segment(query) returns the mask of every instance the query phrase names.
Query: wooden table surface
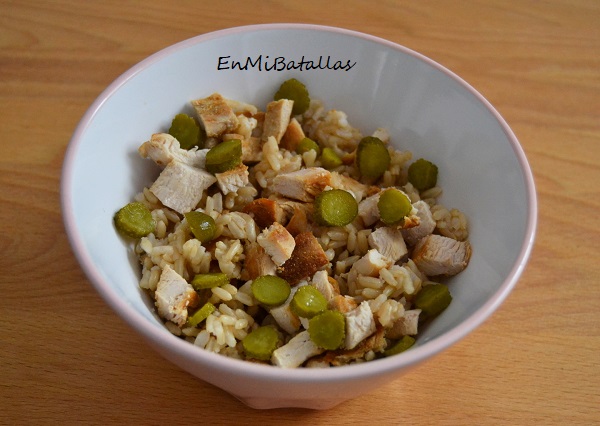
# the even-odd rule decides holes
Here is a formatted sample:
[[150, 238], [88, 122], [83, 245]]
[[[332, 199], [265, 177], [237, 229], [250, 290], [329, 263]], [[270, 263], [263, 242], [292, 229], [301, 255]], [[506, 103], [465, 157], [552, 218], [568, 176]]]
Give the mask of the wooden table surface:
[[[0, 1], [0, 295], [0, 424], [278, 424], [566, 424], [600, 424], [600, 122], [600, 4], [597, 0], [465, 1], [243, 1], [10, 1]], [[482, 326], [446, 352], [375, 392], [327, 411], [288, 409], [261, 411], [249, 409], [224, 392], [185, 373], [156, 354], [108, 308], [88, 282], [74, 258], [64, 232], [59, 201], [59, 187], [63, 157], [72, 132], [89, 105], [111, 81], [146, 56], [173, 43], [210, 31], [241, 25], [273, 22], [301, 22], [338, 26], [373, 34], [417, 50], [459, 74], [479, 91], [499, 110], [519, 138], [533, 168], [539, 199], [539, 230], [529, 265], [507, 302]]]

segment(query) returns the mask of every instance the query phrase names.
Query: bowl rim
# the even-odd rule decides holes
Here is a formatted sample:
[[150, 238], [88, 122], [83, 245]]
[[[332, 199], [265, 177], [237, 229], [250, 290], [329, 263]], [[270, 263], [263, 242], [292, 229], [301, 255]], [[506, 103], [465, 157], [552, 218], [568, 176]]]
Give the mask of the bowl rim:
[[[198, 35], [163, 48], [134, 65], [122, 74], [103, 90], [87, 110], [77, 125], [67, 147], [64, 159], [60, 187], [61, 207], [65, 229], [73, 252], [89, 281], [104, 300], [125, 322], [151, 343], [170, 353], [176, 353], [190, 362], [210, 364], [212, 370], [263, 380], [279, 381], [284, 380], [288, 383], [317, 383], [349, 381], [369, 376], [390, 374], [426, 360], [461, 340], [484, 322], [502, 304], [514, 287], [522, 274], [532, 251], [537, 227], [537, 202], [534, 178], [523, 149], [513, 132], [501, 115], [477, 90], [456, 74], [428, 57], [402, 45], [379, 37], [354, 30], [331, 26], [297, 23], [273, 23], [239, 26], [218, 30]], [[498, 289], [483, 306], [451, 330], [399, 356], [380, 359], [369, 362], [326, 369], [286, 369], [239, 360], [202, 350], [151, 323], [133, 308], [105, 283], [103, 278], [95, 268], [80, 232], [75, 226], [75, 218], [73, 213], [71, 185], [76, 157], [82, 138], [90, 124], [103, 105], [120, 87], [150, 65], [178, 51], [199, 43], [235, 34], [274, 30], [299, 30], [332, 33], [361, 39], [379, 44], [414, 57], [449, 76], [473, 95], [491, 113], [503, 130], [515, 154], [523, 175], [527, 200], [527, 218], [525, 231], [518, 254], [509, 273]]]

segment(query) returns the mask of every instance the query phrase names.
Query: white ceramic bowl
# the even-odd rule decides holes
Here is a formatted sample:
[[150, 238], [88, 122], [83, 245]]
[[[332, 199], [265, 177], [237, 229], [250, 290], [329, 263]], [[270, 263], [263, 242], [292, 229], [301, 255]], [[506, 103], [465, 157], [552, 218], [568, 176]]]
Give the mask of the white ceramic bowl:
[[[537, 212], [534, 184], [528, 163], [516, 137], [495, 109], [476, 91], [456, 75], [431, 60], [402, 46], [368, 35], [336, 28], [294, 24], [278, 24], [234, 28], [198, 36], [164, 49], [131, 68], [108, 87], [89, 108], [74, 133], [65, 158], [61, 190], [65, 226], [74, 251], [87, 277], [107, 303], [159, 353], [190, 373], [230, 393], [255, 408], [294, 407], [327, 408], [370, 391], [391, 380], [463, 338], [496, 310], [514, 287], [528, 259], [535, 234]], [[422, 332], [414, 349], [397, 356], [356, 365], [326, 369], [287, 370], [232, 359], [204, 351], [170, 334], [151, 311], [152, 304], [138, 287], [139, 267], [113, 228], [112, 215], [158, 175], [152, 163], [139, 157], [136, 148], [154, 132], [167, 130], [172, 116], [184, 110], [190, 101], [217, 91], [230, 98], [264, 106], [282, 81], [295, 76], [307, 84], [312, 96], [324, 100], [326, 106], [347, 112], [350, 122], [366, 135], [379, 127], [388, 127], [395, 144], [439, 165], [444, 205], [460, 208], [469, 218], [473, 254], [469, 267], [449, 282], [454, 299], [449, 308]], [[283, 65], [302, 60], [320, 62], [323, 69], [277, 70]], [[245, 62], [248, 57], [254, 63], [245, 70], [231, 69], [233, 61]]]

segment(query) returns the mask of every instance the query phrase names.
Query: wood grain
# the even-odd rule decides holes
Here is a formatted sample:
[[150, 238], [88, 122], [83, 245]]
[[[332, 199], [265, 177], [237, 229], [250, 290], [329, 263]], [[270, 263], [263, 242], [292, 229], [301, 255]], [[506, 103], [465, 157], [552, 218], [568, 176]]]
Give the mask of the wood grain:
[[[600, 2], [578, 0], [369, 2], [365, 1], [254, 1], [237, 2], [157, 1], [4, 1], [0, 1], [0, 219], [3, 226], [0, 235], [0, 322], [0, 424], [125, 424], [194, 423], [231, 424], [511, 424], [600, 424], [600, 226], [597, 220], [600, 200]], [[61, 164], [71, 133], [89, 105], [110, 82], [141, 59], [169, 45], [198, 34], [234, 26], [269, 22], [302, 22], [338, 26], [369, 33], [406, 45], [453, 70], [488, 98], [509, 123], [521, 142], [534, 171], [539, 199], [539, 229], [531, 260], [519, 284], [503, 306], [481, 327], [446, 352], [371, 394], [324, 412], [289, 409], [258, 411], [249, 409], [218, 389], [194, 378], [158, 356], [105, 305], [86, 280], [71, 251], [63, 229], [59, 200]]]

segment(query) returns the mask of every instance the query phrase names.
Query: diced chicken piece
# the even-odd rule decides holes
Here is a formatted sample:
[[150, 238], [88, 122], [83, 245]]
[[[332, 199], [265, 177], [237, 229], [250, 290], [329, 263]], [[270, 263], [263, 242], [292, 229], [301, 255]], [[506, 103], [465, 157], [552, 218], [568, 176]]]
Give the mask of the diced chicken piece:
[[262, 136], [265, 118], [265, 114], [263, 111], [259, 111], [251, 117], [255, 119], [257, 123], [255, 128], [253, 129], [252, 133], [252, 137], [256, 137], [260, 140]]
[[289, 123], [285, 132], [280, 142], [280, 147], [286, 149], [290, 151], [295, 152], [298, 145], [301, 140], [305, 138], [305, 134], [300, 124], [296, 119], [297, 118], [292, 118]]
[[295, 238], [295, 247], [291, 257], [282, 265], [279, 274], [282, 278], [286, 279], [291, 285], [294, 285], [304, 278], [311, 277], [316, 272], [329, 263], [326, 255], [323, 249], [314, 235], [309, 232], [299, 234]]
[[285, 132], [290, 121], [293, 104], [293, 100], [282, 99], [268, 103], [266, 108], [262, 137], [263, 142], [267, 140], [272, 135], [276, 140], [279, 143]]
[[236, 115], [244, 114], [243, 115], [251, 116], [255, 115], [258, 111], [257, 107], [251, 104], [246, 103], [241, 101], [229, 99], [223, 99]]
[[311, 341], [308, 331], [303, 331], [296, 335], [287, 343], [274, 351], [271, 358], [271, 362], [275, 365], [284, 368], [294, 368], [298, 367], [311, 357], [318, 355], [325, 351]]
[[164, 205], [182, 214], [186, 213], [194, 209], [201, 199], [205, 190], [216, 182], [216, 178], [211, 174], [205, 171], [177, 161], [171, 161], [165, 168], [150, 188], [150, 190]]
[[464, 270], [469, 262], [471, 254], [471, 247], [468, 241], [459, 241], [446, 237], [434, 234], [430, 234], [419, 241], [414, 248], [412, 255], [412, 259], [420, 271], [429, 276], [434, 276], [441, 275], [450, 276], [455, 275]]
[[187, 308], [196, 306], [199, 302], [199, 298], [193, 287], [167, 264], [161, 274], [155, 293], [155, 303], [157, 307], [159, 315], [163, 318], [176, 324], [181, 327], [185, 324], [188, 314]]
[[340, 189], [345, 190], [349, 192], [353, 195], [357, 202], [361, 201], [369, 191], [369, 186], [365, 185], [350, 177], [341, 174], [337, 172], [331, 172], [331, 187], [335, 189]]
[[195, 148], [188, 150], [181, 148], [178, 140], [170, 134], [164, 133], [158, 133], [152, 135], [150, 140], [145, 142], [139, 147], [138, 152], [142, 158], [150, 158], [158, 165], [163, 168], [173, 160], [195, 167], [203, 169], [205, 165], [206, 154], [208, 149], [199, 150]]
[[286, 228], [294, 237], [301, 233], [306, 232], [312, 232], [313, 228], [311, 224], [308, 219], [305, 208], [296, 207], [292, 216], [286, 226]]
[[271, 258], [259, 244], [255, 242], [251, 242], [246, 246], [245, 255], [243, 277], [244, 280], [252, 280], [260, 276], [267, 275], [276, 275], [277, 267]]
[[222, 141], [235, 140], [235, 139], [239, 140], [243, 140], [244, 138], [245, 137], [241, 134], [237, 133], [226, 133], [221, 136]]
[[369, 304], [367, 301], [362, 301], [358, 307], [351, 311], [344, 314], [346, 318], [346, 334], [344, 347], [347, 349], [353, 349], [363, 340], [375, 332], [376, 328], [375, 320]]
[[230, 193], [236, 193], [241, 188], [245, 187], [249, 182], [249, 176], [248, 167], [243, 164], [235, 168], [222, 173], [214, 174], [217, 180], [217, 184], [224, 196]]
[[302, 209], [307, 216], [307, 218], [312, 216], [314, 208], [312, 203], [307, 203], [303, 202], [280, 197], [273, 195], [268, 198], [275, 201], [283, 210], [287, 221], [291, 219], [297, 209]]
[[389, 259], [394, 263], [399, 260], [408, 253], [408, 251], [402, 235], [401, 231], [397, 229], [388, 227], [381, 227], [372, 232], [369, 236], [368, 239], [369, 246], [373, 249], [375, 249], [385, 257]]
[[285, 304], [271, 309], [270, 313], [273, 318], [276, 322], [280, 328], [289, 334], [294, 334], [300, 329], [301, 325], [301, 321], [299, 317], [292, 311], [289, 304]]
[[393, 265], [392, 261], [386, 257], [384, 257], [377, 249], [371, 249], [366, 254], [353, 264], [348, 274], [348, 282], [354, 282], [359, 275], [375, 277], [379, 275], [379, 271], [384, 268], [387, 268]]
[[207, 137], [217, 137], [223, 134], [234, 131], [238, 125], [238, 121], [236, 116], [232, 109], [224, 98], [220, 94], [216, 93], [206, 98], [195, 100], [191, 102], [205, 130]]
[[378, 203], [381, 192], [379, 192], [370, 196], [369, 196], [361, 201], [358, 206], [358, 216], [360, 216], [365, 226], [369, 227], [376, 223], [380, 218], [378, 206]]
[[324, 295], [326, 300], [329, 302], [336, 296], [340, 294], [339, 288], [334, 287], [332, 283], [329, 281], [329, 277], [327, 271], [322, 270], [315, 273], [312, 279], [312, 285]]
[[334, 296], [328, 305], [329, 309], [338, 311], [342, 313], [346, 313], [351, 311], [359, 306], [353, 297], [349, 296], [340, 295]]
[[404, 316], [400, 318], [393, 323], [392, 327], [386, 330], [386, 337], [390, 339], [398, 339], [406, 335], [417, 335], [418, 331], [418, 324], [419, 318], [421, 311], [420, 309], [414, 309], [405, 311]]
[[332, 287], [334, 292], [337, 294], [335, 295], [341, 294], [340, 287], [338, 281], [334, 278], [330, 276], [328, 276], [328, 280]]
[[243, 212], [249, 214], [255, 221], [258, 226], [262, 229], [269, 227], [275, 222], [283, 224], [285, 221], [285, 213], [283, 209], [276, 201], [265, 198], [258, 198], [249, 203], [243, 208]]
[[419, 225], [411, 228], [401, 230], [403, 236], [405, 241], [409, 246], [413, 246], [422, 238], [432, 233], [436, 226], [436, 222], [433, 218], [429, 205], [424, 201], [421, 200], [413, 203], [413, 207], [417, 210], [417, 215], [419, 218]]
[[291, 257], [296, 245], [294, 237], [279, 223], [275, 222], [270, 226], [262, 231], [257, 237], [258, 244], [263, 247], [266, 252], [271, 258], [276, 265], [281, 266]]
[[302, 327], [303, 328], [308, 331], [310, 319], [305, 317], [299, 317]]
[[282, 304], [269, 310], [270, 314], [277, 323], [279, 327], [289, 334], [294, 334], [300, 329], [301, 323], [301, 319], [291, 310], [290, 303], [294, 295], [300, 286], [293, 288], [287, 300]]
[[242, 140], [242, 162], [248, 164], [256, 163], [261, 161], [263, 157], [262, 143], [259, 137], [250, 136], [252, 137]]
[[274, 177], [272, 187], [273, 191], [289, 198], [306, 202], [312, 202], [316, 196], [331, 184], [331, 173], [325, 169], [318, 167], [311, 167], [292, 172], [280, 174]]

